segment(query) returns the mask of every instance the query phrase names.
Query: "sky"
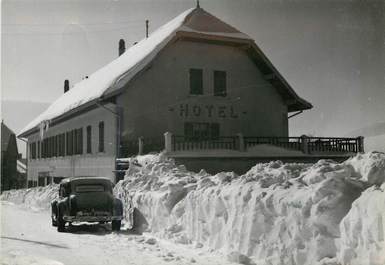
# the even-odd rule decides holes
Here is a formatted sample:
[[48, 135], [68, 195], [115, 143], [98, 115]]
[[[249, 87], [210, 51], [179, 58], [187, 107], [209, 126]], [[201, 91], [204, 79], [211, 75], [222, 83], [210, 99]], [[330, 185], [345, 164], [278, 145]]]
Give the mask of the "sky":
[[[306, 134], [317, 136], [348, 136], [376, 128], [384, 128], [385, 114], [385, 0], [219, 0], [201, 0], [200, 5], [207, 11], [252, 37], [266, 55], [299, 95], [313, 104], [314, 108], [290, 119], [290, 135], [295, 136]], [[145, 19], [150, 20], [150, 33], [185, 10], [196, 5], [195, 0], [75, 0], [2, 0], [1, 22], [1, 83], [2, 101], [22, 102], [20, 106], [30, 103], [50, 103], [63, 93], [63, 81], [68, 78], [72, 85], [118, 57], [118, 40], [124, 38], [127, 46], [145, 37]], [[17, 119], [21, 120], [13, 130], [17, 132], [32, 119], [21, 107], [20, 112], [8, 111], [2, 107], [4, 121]], [[385, 147], [385, 136], [380, 142]], [[379, 133], [385, 135], [385, 131], [381, 129]]]

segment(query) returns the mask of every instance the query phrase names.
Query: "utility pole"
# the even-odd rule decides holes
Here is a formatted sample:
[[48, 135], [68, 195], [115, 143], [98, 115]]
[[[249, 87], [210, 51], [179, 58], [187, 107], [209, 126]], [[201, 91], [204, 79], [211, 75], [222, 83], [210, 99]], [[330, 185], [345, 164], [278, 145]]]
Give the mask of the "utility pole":
[[148, 38], [148, 34], [149, 24], [149, 20], [147, 20], [145, 21], [146, 25], [146, 38]]

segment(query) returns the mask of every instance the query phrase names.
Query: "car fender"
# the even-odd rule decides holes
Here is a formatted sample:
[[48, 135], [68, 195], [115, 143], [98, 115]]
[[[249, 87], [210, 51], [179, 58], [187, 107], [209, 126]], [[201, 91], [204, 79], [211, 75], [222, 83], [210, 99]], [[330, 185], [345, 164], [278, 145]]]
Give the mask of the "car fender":
[[57, 208], [62, 215], [65, 216], [63, 215], [68, 215], [68, 198], [64, 198], [64, 199], [59, 201], [57, 204]]
[[58, 201], [56, 200], [55, 200], [51, 202], [51, 214], [52, 216], [56, 216], [57, 212], [57, 205]]
[[69, 211], [70, 215], [76, 215], [77, 209], [76, 195], [72, 195], [74, 194], [70, 195], [68, 202], [69, 201], [68, 205], [69, 203]]

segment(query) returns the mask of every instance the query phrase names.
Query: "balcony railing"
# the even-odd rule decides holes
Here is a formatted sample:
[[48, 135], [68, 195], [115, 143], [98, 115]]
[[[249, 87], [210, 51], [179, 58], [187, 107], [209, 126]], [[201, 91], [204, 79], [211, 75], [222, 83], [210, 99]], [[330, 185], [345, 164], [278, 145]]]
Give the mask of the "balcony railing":
[[168, 152], [193, 151], [216, 150], [229, 150], [245, 152], [249, 151], [261, 145], [269, 145], [274, 146], [288, 150], [297, 151], [307, 154], [332, 153], [338, 154], [364, 152], [363, 143], [363, 137], [352, 138], [322, 137], [309, 137], [305, 136], [297, 137], [261, 137], [243, 136], [239, 134], [235, 136], [221, 136], [214, 139], [194, 138], [181, 135], [174, 135], [170, 133], [165, 133], [164, 137], [152, 138], [144, 138], [142, 137], [135, 141], [127, 142], [121, 153], [125, 156], [154, 152], [158, 152], [164, 150]]
[[229, 136], [231, 137], [219, 137], [215, 139], [196, 139], [189, 137], [172, 135], [172, 149], [175, 151], [201, 150], [216, 150], [220, 149], [235, 150], [237, 149], [237, 137]]
[[293, 150], [301, 150], [301, 137], [244, 137], [244, 142], [246, 150], [255, 146], [263, 144], [267, 144]]
[[353, 153], [361, 152], [364, 150], [360, 151], [360, 137], [356, 138], [338, 138], [316, 137], [310, 137], [309, 136], [307, 146], [308, 144], [308, 150], [310, 153], [313, 152], [355, 152]]

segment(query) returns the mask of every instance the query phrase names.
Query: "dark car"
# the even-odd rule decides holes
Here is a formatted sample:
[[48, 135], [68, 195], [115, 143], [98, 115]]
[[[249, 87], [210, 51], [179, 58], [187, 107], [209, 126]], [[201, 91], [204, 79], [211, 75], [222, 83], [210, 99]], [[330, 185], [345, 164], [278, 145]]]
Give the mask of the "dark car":
[[88, 177], [76, 177], [72, 178], [67, 178], [61, 181], [59, 189], [59, 198], [55, 200], [51, 203], [52, 223], [53, 226], [57, 226], [57, 230], [60, 232], [64, 232], [66, 223], [79, 222], [98, 222], [100, 223], [111, 222], [113, 231], [119, 231], [121, 226], [121, 221], [123, 217], [123, 206], [121, 201], [113, 196], [112, 190], [114, 185], [108, 178]]

